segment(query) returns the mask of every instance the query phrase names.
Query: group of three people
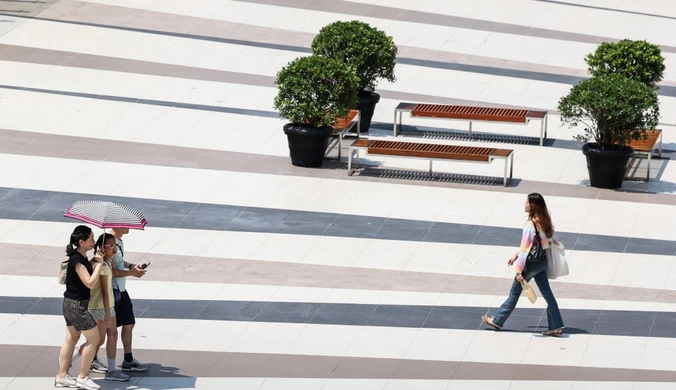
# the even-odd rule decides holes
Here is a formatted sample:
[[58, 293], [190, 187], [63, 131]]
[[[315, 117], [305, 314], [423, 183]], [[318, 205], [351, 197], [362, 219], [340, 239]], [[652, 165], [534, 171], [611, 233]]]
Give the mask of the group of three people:
[[[121, 238], [128, 230], [115, 230], [101, 236], [95, 244], [92, 230], [85, 226], [78, 226], [72, 234], [67, 251], [69, 258], [66, 279], [66, 291], [64, 295], [63, 311], [67, 326], [66, 339], [61, 349], [59, 373], [55, 381], [56, 387], [78, 387], [90, 390], [98, 390], [99, 386], [88, 377], [90, 368], [100, 368], [104, 365], [95, 358], [96, 352], [107, 335], [107, 347], [108, 365], [105, 379], [124, 381], [130, 378], [115, 369], [115, 361], [117, 337], [117, 326], [122, 326], [122, 337], [125, 354], [121, 369], [141, 371], [149, 369], [133, 358], [131, 351], [132, 328], [135, 323], [131, 301], [125, 290], [125, 276], [141, 277], [146, 271], [140, 267], [123, 261], [124, 246]], [[507, 261], [509, 265], [515, 264], [516, 273], [509, 296], [493, 317], [483, 316], [481, 320], [495, 330], [499, 330], [515, 308], [522, 291], [521, 281], [534, 279], [547, 303], [548, 330], [542, 333], [548, 336], [561, 336], [564, 326], [558, 305], [549, 285], [547, 274], [547, 260], [531, 263], [527, 262], [530, 249], [539, 242], [542, 248], [548, 248], [554, 233], [553, 225], [544, 198], [538, 193], [529, 194], [523, 207], [529, 218], [524, 226], [520, 250]], [[80, 374], [76, 379], [68, 376], [68, 369], [73, 357], [82, 355], [82, 364]], [[112, 303], [113, 291], [112, 283], [116, 283], [121, 291], [120, 297]], [[74, 348], [82, 332], [87, 340], [74, 354]], [[96, 254], [91, 262], [87, 258], [87, 252], [96, 248]]]
[[[121, 367], [123, 371], [147, 371], [149, 366], [142, 364], [132, 356], [132, 333], [135, 321], [132, 302], [126, 290], [126, 277], [131, 276], [141, 278], [147, 271], [140, 266], [124, 261], [124, 246], [122, 236], [128, 233], [128, 229], [112, 229], [110, 234], [102, 234], [95, 243], [92, 229], [81, 224], [75, 228], [66, 249], [66, 254], [69, 258], [66, 270], [63, 312], [67, 328], [65, 340], [59, 355], [59, 372], [55, 380], [55, 387], [74, 387], [89, 390], [97, 390], [101, 387], [90, 379], [89, 372], [105, 373], [105, 380], [114, 381], [127, 381], [130, 377], [116, 368], [116, 353], [118, 334], [117, 328], [122, 327], [121, 336], [125, 355]], [[69, 370], [72, 365], [72, 361], [78, 357], [82, 358], [79, 376], [74, 378], [69, 375]], [[97, 358], [98, 350], [106, 339], [107, 366]], [[76, 349], [76, 344], [83, 333], [87, 341]], [[87, 254], [92, 248], [96, 252], [91, 261], [87, 258]]]

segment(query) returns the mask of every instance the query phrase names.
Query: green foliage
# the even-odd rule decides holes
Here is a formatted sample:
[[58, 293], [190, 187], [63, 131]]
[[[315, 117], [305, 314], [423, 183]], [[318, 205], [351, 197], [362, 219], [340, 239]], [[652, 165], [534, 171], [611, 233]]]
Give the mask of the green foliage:
[[359, 91], [374, 91], [378, 80], [382, 78], [392, 82], [396, 80], [394, 72], [396, 58], [398, 50], [391, 37], [384, 32], [370, 26], [366, 23], [358, 21], [343, 22], [339, 21], [323, 27], [312, 43], [312, 50], [314, 54], [336, 59], [341, 61], [355, 68], [357, 76], [360, 78]]
[[274, 101], [274, 108], [279, 111], [280, 116], [289, 120], [294, 124], [316, 128], [334, 125], [337, 118], [346, 116], [349, 110], [357, 105], [357, 90], [359, 80], [355, 73], [354, 69], [339, 61], [314, 55], [295, 59], [277, 73], [276, 83], [278, 87], [278, 93]]
[[595, 52], [588, 55], [585, 59], [589, 67], [588, 69], [592, 76], [605, 76], [616, 73], [628, 78], [656, 87], [657, 83], [662, 80], [665, 67], [664, 62], [664, 58], [661, 53], [661, 48], [657, 45], [651, 44], [645, 41], [635, 41], [626, 39], [616, 43], [605, 42], [599, 45]]
[[618, 74], [613, 74], [608, 76], [594, 77], [583, 81], [573, 87], [567, 96], [560, 99], [558, 107], [561, 113], [562, 122], [574, 127], [584, 125], [584, 133], [575, 138], [583, 142], [595, 142], [601, 150], [612, 150], [628, 144], [633, 140], [643, 139], [647, 137], [646, 130], [655, 128], [659, 119], [659, 102], [655, 90], [646, 84], [624, 77]]

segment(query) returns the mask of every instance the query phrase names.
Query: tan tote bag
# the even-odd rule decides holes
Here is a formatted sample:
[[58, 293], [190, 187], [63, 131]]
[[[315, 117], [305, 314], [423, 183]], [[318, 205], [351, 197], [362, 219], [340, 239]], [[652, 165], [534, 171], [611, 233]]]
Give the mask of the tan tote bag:
[[523, 290], [523, 291], [528, 298], [531, 303], [535, 303], [537, 299], [535, 292], [528, 283], [525, 279], [520, 282], [522, 286]]

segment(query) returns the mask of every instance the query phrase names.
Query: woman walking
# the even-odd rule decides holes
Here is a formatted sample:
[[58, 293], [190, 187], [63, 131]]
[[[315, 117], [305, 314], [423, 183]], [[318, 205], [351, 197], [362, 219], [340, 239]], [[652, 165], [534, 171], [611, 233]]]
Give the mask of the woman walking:
[[[97, 253], [93, 259], [93, 267], [87, 258], [87, 252], [93, 248], [95, 243], [92, 230], [88, 226], [81, 225], [76, 227], [70, 237], [70, 241], [66, 249], [66, 254], [69, 258], [66, 274], [66, 291], [64, 292], [63, 313], [67, 326], [66, 337], [61, 349], [59, 359], [59, 372], [55, 380], [55, 387], [76, 387], [88, 390], [99, 390], [100, 386], [93, 382], [88, 375], [99, 341], [99, 333], [96, 327], [96, 323], [89, 311], [90, 290], [97, 284], [102, 266], [103, 260], [101, 254]], [[86, 343], [83, 349], [80, 373], [77, 378], [73, 378], [68, 375], [68, 370], [71, 364], [76, 343], [82, 334], [86, 337]]]
[[549, 243], [554, 233], [554, 228], [544, 198], [539, 193], [532, 193], [528, 195], [523, 209], [528, 215], [528, 220], [524, 226], [520, 248], [514, 256], [507, 261], [509, 265], [515, 264], [516, 274], [508, 297], [492, 318], [484, 315], [482, 321], [496, 330], [500, 330], [514, 309], [522, 292], [521, 281], [534, 279], [543, 297], [547, 303], [548, 330], [542, 333], [547, 336], [562, 336], [564, 325], [556, 299], [552, 292], [548, 281], [547, 270], [547, 259], [536, 261], [527, 261], [531, 248], [540, 242], [543, 250], [549, 248]]

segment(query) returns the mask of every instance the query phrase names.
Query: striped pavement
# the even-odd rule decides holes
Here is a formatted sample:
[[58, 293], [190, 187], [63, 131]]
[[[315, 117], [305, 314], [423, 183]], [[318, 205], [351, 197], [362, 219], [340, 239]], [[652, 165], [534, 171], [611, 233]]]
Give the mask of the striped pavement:
[[[74, 223], [62, 214], [75, 200], [109, 200], [140, 210], [149, 219], [145, 231], [133, 231], [124, 239], [128, 262], [151, 261], [146, 277], [127, 282], [138, 321], [134, 334], [134, 356], [153, 367], [125, 383], [110, 383], [92, 374], [103, 389], [121, 389], [480, 390], [674, 389], [676, 381], [676, 239], [676, 165], [670, 161], [676, 150], [676, 6], [665, 1], [489, 0], [462, 1], [300, 0], [50, 0], [0, 2], [0, 389], [51, 389], [66, 328], [61, 312], [62, 286], [56, 282], [57, 264]], [[392, 111], [400, 101], [521, 107], [550, 111], [549, 137], [544, 148], [533, 143], [540, 126], [474, 124], [484, 144], [515, 149], [514, 181], [508, 188], [493, 183], [503, 166], [439, 162], [435, 176], [425, 175], [426, 161], [367, 157], [361, 171], [348, 178], [345, 161], [328, 160], [321, 170], [291, 167], [283, 124], [272, 106], [275, 73], [292, 59], [308, 54], [313, 35], [331, 21], [363, 20], [391, 34], [399, 48], [395, 82], [382, 82], [370, 137], [384, 139], [392, 137]], [[661, 46], [668, 65], [659, 91], [664, 133], [664, 158], [652, 160], [651, 181], [629, 180], [618, 192], [589, 188], [585, 160], [571, 130], [560, 126], [556, 101], [587, 75], [584, 56], [605, 40], [646, 39]], [[551, 282], [567, 328], [563, 338], [544, 338], [546, 303], [521, 300], [501, 333], [488, 330], [480, 316], [493, 313], [506, 297], [514, 272], [505, 262], [519, 243], [524, 197], [531, 192], [542, 192], [549, 204], [559, 240], [566, 245], [571, 275]], [[420, 141], [475, 145], [466, 139], [439, 139], [434, 132], [466, 129], [466, 123], [405, 118], [405, 134]], [[635, 180], [646, 175], [645, 161], [638, 161], [630, 173]]]

